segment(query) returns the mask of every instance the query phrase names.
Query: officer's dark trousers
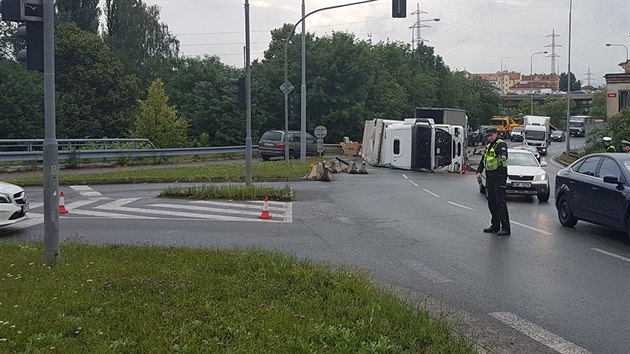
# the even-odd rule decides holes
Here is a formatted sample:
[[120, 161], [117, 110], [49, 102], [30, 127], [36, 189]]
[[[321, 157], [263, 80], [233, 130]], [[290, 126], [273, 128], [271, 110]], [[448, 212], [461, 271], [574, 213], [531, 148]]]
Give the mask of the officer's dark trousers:
[[491, 221], [492, 228], [497, 230], [501, 229], [506, 231], [510, 231], [509, 215], [506, 203], [506, 177], [500, 177], [488, 177], [487, 179], [486, 186], [488, 194], [488, 203], [491, 215], [492, 216]]

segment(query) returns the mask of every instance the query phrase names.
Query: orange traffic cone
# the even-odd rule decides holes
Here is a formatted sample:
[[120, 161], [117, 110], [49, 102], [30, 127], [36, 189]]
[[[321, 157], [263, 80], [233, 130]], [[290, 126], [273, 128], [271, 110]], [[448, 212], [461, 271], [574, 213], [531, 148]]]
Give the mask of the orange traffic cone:
[[272, 217], [273, 216], [269, 213], [268, 206], [268, 198], [269, 197], [265, 196], [263, 208], [263, 210], [260, 216], [257, 217], [260, 219], [271, 219]]
[[67, 214], [68, 212], [68, 211], [65, 207], [64, 192], [61, 192], [60, 194], [58, 210], [59, 212], [59, 214]]

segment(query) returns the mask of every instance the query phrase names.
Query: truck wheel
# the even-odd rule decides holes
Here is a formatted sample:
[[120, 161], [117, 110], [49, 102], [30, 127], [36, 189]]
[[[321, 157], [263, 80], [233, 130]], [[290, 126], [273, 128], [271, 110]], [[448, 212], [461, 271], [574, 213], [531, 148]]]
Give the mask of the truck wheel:
[[558, 212], [559, 220], [562, 225], [566, 227], [573, 227], [577, 224], [578, 220], [572, 213], [571, 207], [567, 196], [563, 194], [558, 202], [557, 208]]

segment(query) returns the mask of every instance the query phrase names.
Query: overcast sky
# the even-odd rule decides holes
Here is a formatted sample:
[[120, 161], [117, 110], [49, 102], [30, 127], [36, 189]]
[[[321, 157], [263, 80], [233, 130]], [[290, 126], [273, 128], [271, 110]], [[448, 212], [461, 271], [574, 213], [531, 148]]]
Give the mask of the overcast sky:
[[[412, 25], [418, 20], [412, 13], [419, 6], [422, 11], [421, 20], [440, 18], [440, 22], [421, 22], [432, 27], [421, 28], [421, 35], [452, 70], [466, 70], [473, 73], [495, 72], [501, 69], [501, 57], [510, 57], [503, 59], [503, 68], [529, 74], [532, 53], [547, 50], [551, 55], [551, 33], [555, 28], [559, 71], [567, 72], [569, 0], [463, 0], [407, 1], [408, 18], [391, 18], [391, 0], [379, 0], [375, 2], [320, 12], [307, 18], [306, 29], [318, 36], [324, 36], [335, 31], [353, 32], [359, 39], [370, 39], [374, 42], [387, 41], [412, 42]], [[148, 4], [158, 4], [161, 8], [161, 19], [180, 40], [182, 53], [187, 56], [216, 55], [226, 64], [242, 67], [244, 62], [243, 47], [245, 42], [244, 27], [244, 0], [144, 0]], [[574, 0], [572, 19], [571, 69], [585, 85], [590, 67], [592, 85], [605, 84], [603, 74], [622, 71], [617, 64], [626, 60], [626, 48], [618, 46], [606, 48], [605, 43], [621, 44], [630, 47], [630, 0]], [[301, 0], [250, 0], [251, 51], [252, 59], [261, 58], [270, 41], [270, 31], [287, 23], [295, 23], [301, 16]], [[306, 13], [320, 8], [355, 1], [351, 0], [306, 0]], [[551, 73], [551, 59], [541, 54], [533, 57], [533, 72], [538, 73]]]

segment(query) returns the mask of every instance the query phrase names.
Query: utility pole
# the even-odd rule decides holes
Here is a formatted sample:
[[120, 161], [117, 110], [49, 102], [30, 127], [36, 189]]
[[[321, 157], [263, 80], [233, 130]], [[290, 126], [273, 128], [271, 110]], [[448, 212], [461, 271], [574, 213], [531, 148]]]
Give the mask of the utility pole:
[[419, 3], [417, 3], [417, 10], [413, 12], [412, 11], [412, 15], [416, 15], [416, 21], [414, 25], [412, 27], [412, 31], [413, 29], [416, 36], [415, 35], [415, 40], [412, 44], [412, 49], [416, 49], [415, 48], [420, 46], [420, 43], [424, 42], [424, 39], [422, 39], [421, 34], [421, 28], [422, 26], [420, 22], [420, 18], [421, 14], [427, 14], [429, 13], [419, 9]]
[[[556, 43], [555, 38], [560, 36], [556, 34], [555, 33], [555, 29], [552, 29], [552, 34], [546, 36], [552, 38], [552, 43], [544, 47], [550, 47], [551, 49], [551, 54], [546, 57], [551, 57], [551, 72], [552, 76], [557, 74], [556, 67], [556, 59], [560, 56], [556, 54], [555, 48], [557, 47], [561, 47], [561, 45], [557, 44]], [[556, 90], [559, 90], [559, 87], [557, 87]]]
[[245, 86], [246, 96], [246, 185], [249, 186], [252, 184], [252, 173], [251, 169], [252, 159], [252, 148], [251, 125], [251, 78], [250, 53], [251, 53], [250, 40], [249, 5], [249, 0], [245, 0], [245, 29], [246, 41], [245, 58], [246, 80]]
[[588, 71], [586, 75], [587, 75], [587, 85], [590, 86], [591, 86], [592, 74], [590, 68], [589, 66]]

